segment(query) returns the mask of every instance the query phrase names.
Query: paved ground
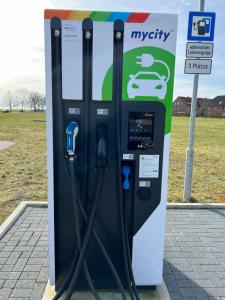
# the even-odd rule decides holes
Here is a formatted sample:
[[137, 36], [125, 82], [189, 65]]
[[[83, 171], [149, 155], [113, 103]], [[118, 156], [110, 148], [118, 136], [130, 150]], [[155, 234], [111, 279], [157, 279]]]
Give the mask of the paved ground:
[[8, 232], [0, 241], [0, 300], [17, 300], [21, 299], [26, 300], [30, 299], [35, 300], [41, 300], [48, 278], [48, 269], [47, 252], [48, 248], [47, 233], [47, 208], [34, 208], [28, 207], [12, 228]]
[[[167, 210], [167, 228], [165, 252], [164, 278], [172, 300], [195, 300], [216, 299], [225, 300], [225, 210], [212, 210]], [[27, 208], [21, 217], [0, 242], [0, 300], [17, 300], [21, 299], [26, 300], [31, 299], [36, 300], [40, 300], [45, 288], [47, 281], [47, 208]]]
[[164, 278], [172, 300], [189, 299], [201, 300], [210, 299], [225, 299], [225, 210], [167, 210], [167, 229], [166, 238], [165, 257]]
[[12, 141], [0, 141], [0, 150], [4, 150], [14, 145], [16, 143]]

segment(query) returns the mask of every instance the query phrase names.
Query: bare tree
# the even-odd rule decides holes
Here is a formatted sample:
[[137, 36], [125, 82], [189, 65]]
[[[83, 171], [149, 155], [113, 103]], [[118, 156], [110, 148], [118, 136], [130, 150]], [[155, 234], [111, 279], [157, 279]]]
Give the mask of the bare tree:
[[4, 98], [4, 102], [7, 106], [10, 112], [12, 112], [13, 101], [14, 99], [13, 92], [9, 90], [8, 90], [5, 95]]
[[18, 103], [21, 107], [21, 111], [23, 112], [24, 110], [24, 106], [27, 104], [28, 100], [29, 91], [25, 88], [21, 88], [19, 89], [18, 89], [14, 92], [16, 92], [16, 99]]
[[41, 95], [40, 102], [41, 111], [44, 111], [46, 104], [46, 97], [43, 95]]
[[45, 105], [45, 97], [41, 94], [37, 92], [30, 92], [29, 95], [30, 106], [30, 110], [36, 111], [40, 111], [42, 110], [43, 112]]

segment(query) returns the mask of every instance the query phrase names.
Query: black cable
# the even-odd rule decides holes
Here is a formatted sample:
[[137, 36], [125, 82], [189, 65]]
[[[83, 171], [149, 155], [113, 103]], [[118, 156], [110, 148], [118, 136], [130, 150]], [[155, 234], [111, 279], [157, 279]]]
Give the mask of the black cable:
[[104, 175], [104, 173], [105, 169], [101, 169], [97, 170], [97, 186], [93, 204], [86, 233], [84, 238], [82, 247], [76, 267], [69, 287], [66, 295], [65, 300], [70, 300], [74, 291], [75, 285], [81, 270], [87, 250], [92, 230], [93, 230], [94, 222], [101, 194]]
[[123, 202], [122, 191], [121, 168], [121, 138], [120, 134], [121, 130], [121, 119], [120, 121], [121, 115], [121, 106], [122, 84], [122, 67], [123, 45], [123, 33], [118, 31], [114, 31], [114, 73], [113, 84], [115, 87], [114, 89], [113, 100], [115, 104], [115, 109], [114, 114], [115, 112], [116, 133], [117, 155], [117, 170], [118, 188], [117, 190], [119, 202], [119, 206], [120, 226], [122, 245], [123, 255], [123, 259], [126, 277], [127, 286], [131, 299], [135, 300], [134, 293], [131, 287], [131, 280], [129, 270], [127, 254], [126, 248], [124, 226], [124, 221]]
[[131, 281], [135, 296], [137, 300], [141, 300], [140, 299], [135, 281], [133, 272], [132, 263], [130, 252], [129, 240], [128, 227], [127, 228], [128, 216], [127, 214], [128, 210], [128, 204], [130, 200], [129, 194], [129, 190], [124, 190], [124, 222], [125, 240], [127, 252], [128, 264]]
[[[81, 251], [81, 235], [79, 218], [78, 205], [77, 194], [75, 180], [74, 162], [74, 158], [70, 158], [69, 162], [71, 178], [71, 184], [72, 192], [73, 204], [74, 214], [75, 220], [76, 234], [78, 245], [79, 251]], [[86, 280], [92, 293], [96, 300], [101, 300], [94, 286], [89, 273], [87, 265], [85, 259], [83, 263], [83, 268]]]
[[76, 254], [74, 256], [73, 261], [68, 273], [67, 274], [65, 279], [59, 290], [58, 290], [56, 294], [53, 298], [52, 300], [56, 300], [60, 299], [60, 298], [64, 292], [68, 285], [71, 279], [72, 275], [73, 274], [77, 259], [78, 255], [78, 247], [76, 247]]
[[[107, 252], [106, 251], [104, 246], [96, 231], [93, 226], [93, 230], [92, 231], [98, 245], [105, 259], [108, 264], [111, 271], [117, 284], [123, 300], [126, 300], [126, 296], [125, 291], [122, 284], [117, 272]], [[86, 223], [88, 223], [88, 219], [82, 203], [78, 195], [78, 204], [81, 211], [81, 213]]]
[[[53, 141], [54, 145], [59, 151], [59, 156], [63, 158], [65, 163], [62, 165], [66, 166], [65, 149], [66, 149], [64, 141], [65, 128], [64, 123], [64, 117], [63, 119], [64, 114], [62, 96], [62, 61], [61, 38], [61, 20], [56, 17], [51, 19], [51, 54], [52, 76], [52, 101], [53, 113], [58, 116], [57, 121], [53, 118]], [[73, 261], [68, 273], [62, 285], [53, 299], [56, 300], [60, 298], [68, 284], [72, 275], [75, 266], [78, 253], [78, 247], [76, 247]], [[59, 131], [56, 132], [54, 129], [56, 125], [56, 121], [59, 127]], [[57, 143], [57, 147], [55, 144], [57, 140], [60, 140], [60, 143]], [[66, 173], [67, 171], [65, 166]]]

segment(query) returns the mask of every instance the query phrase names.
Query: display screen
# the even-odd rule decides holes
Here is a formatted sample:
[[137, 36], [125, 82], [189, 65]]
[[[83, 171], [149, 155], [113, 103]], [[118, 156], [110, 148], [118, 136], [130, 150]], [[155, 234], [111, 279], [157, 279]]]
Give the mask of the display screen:
[[153, 126], [153, 120], [151, 119], [131, 119], [130, 122], [130, 132], [152, 132]]
[[154, 115], [153, 113], [143, 112], [132, 112], [129, 114], [129, 118], [128, 147], [129, 150], [143, 150], [154, 147], [153, 146], [153, 142], [154, 124]]

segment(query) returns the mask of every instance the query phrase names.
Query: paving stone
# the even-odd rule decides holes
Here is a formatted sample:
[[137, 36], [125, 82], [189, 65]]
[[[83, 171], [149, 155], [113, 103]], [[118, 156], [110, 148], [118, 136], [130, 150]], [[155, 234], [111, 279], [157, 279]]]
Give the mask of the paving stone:
[[32, 272], [33, 271], [40, 272], [41, 268], [41, 265], [29, 265], [27, 264], [24, 269], [24, 271], [31, 271]]
[[25, 288], [32, 289], [35, 283], [35, 280], [27, 279], [19, 279], [16, 284], [16, 288]]
[[[10, 297], [9, 300], [30, 300], [29, 296], [27, 299], [27, 297], [23, 298], [25, 297], [20, 298], [22, 297], [15, 297], [17, 298], [12, 297], [14, 298]], [[37, 300], [39, 300], [38, 298]]]
[[13, 271], [23, 271], [27, 263], [28, 259], [29, 258], [19, 258], [13, 268]]
[[1, 270], [0, 275], [0, 279], [18, 279], [20, 277], [21, 273], [22, 272], [2, 272]]
[[1, 251], [0, 254], [0, 258], [8, 258], [10, 256], [11, 252], [5, 251]]
[[38, 279], [37, 277], [37, 282], [42, 283], [44, 283], [48, 281], [49, 274], [49, 270], [48, 267], [42, 267], [39, 274]]
[[6, 280], [0, 280], [0, 289], [1, 289], [5, 281]]
[[39, 272], [31, 272], [23, 271], [21, 274], [20, 279], [32, 279], [37, 280], [38, 276], [39, 276]]
[[46, 283], [36, 283], [32, 291], [32, 293], [30, 297], [30, 300], [34, 300], [41, 299], [43, 294], [46, 287]]
[[[164, 277], [165, 281], [169, 288], [171, 299], [190, 299], [194, 298], [198, 300], [207, 299], [221, 299], [223, 296], [225, 285], [225, 264], [225, 238], [225, 221], [224, 216], [216, 215], [213, 211], [207, 210], [167, 210], [167, 229], [165, 253], [166, 262], [169, 263], [165, 267]], [[174, 276], [177, 284], [174, 284], [172, 280], [165, 279], [169, 275]], [[183, 261], [179, 259], [184, 259]]]
[[0, 257], [0, 265], [3, 265], [7, 260], [6, 256], [5, 258], [1, 257]]
[[13, 267], [13, 265], [7, 264], [6, 264], [2, 266], [1, 271], [2, 272], [8, 272], [12, 271]]
[[5, 300], [8, 299], [13, 290], [9, 288], [4, 288], [0, 289], [0, 298], [1, 300]]
[[13, 280], [7, 279], [4, 284], [3, 287], [6, 288], [11, 288], [12, 289], [16, 286], [17, 280]]
[[33, 257], [29, 258], [29, 259], [27, 263], [29, 264], [36, 265], [43, 265], [43, 264], [45, 257], [41, 257], [35, 258], [36, 257]]
[[21, 255], [21, 258], [29, 258], [31, 256], [32, 252], [33, 251], [23, 251]]
[[[32, 289], [22, 288], [23, 289], [19, 288], [15, 288], [12, 293], [11, 295], [12, 299], [14, 296], [14, 298], [19, 297], [23, 298], [26, 297], [30, 297], [32, 292]], [[37, 297], [36, 300], [38, 299]]]

